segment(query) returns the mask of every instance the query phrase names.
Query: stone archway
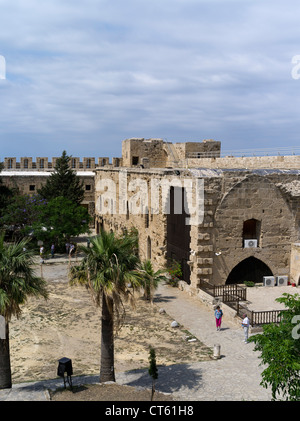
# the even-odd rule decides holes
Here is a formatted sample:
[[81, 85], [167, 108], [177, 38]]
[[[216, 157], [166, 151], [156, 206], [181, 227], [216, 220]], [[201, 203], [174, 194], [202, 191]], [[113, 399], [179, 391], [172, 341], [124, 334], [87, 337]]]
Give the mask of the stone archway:
[[263, 276], [273, 276], [271, 269], [262, 261], [252, 256], [243, 260], [234, 267], [231, 271], [226, 281], [226, 284], [244, 283], [242, 282], [246, 281], [252, 281], [256, 283], [263, 283]]

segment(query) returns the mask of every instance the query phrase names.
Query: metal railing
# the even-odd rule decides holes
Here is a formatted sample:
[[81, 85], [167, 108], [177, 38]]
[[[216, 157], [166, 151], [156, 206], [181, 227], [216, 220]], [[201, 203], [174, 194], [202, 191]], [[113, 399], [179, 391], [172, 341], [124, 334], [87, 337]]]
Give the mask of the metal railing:
[[213, 285], [205, 281], [201, 280], [200, 283], [200, 288], [207, 293], [212, 296], [218, 298], [236, 311], [236, 315], [240, 318], [243, 318], [245, 314], [246, 314], [250, 321], [250, 326], [260, 326], [266, 324], [275, 323], [279, 323], [282, 319], [284, 310], [253, 311], [249, 309], [239, 301], [247, 301], [247, 289], [243, 287], [239, 286], [235, 284], [221, 285]]
[[258, 149], [260, 148], [254, 149], [249, 149], [229, 150], [225, 150], [221, 152], [221, 157], [241, 157], [270, 156], [283, 156], [300, 155], [300, 147], [298, 146], [294, 146], [289, 147], [267, 148]]
[[205, 281], [201, 280], [200, 283], [200, 288], [209, 294], [215, 297], [219, 297], [223, 302], [228, 302], [241, 300], [242, 301], [246, 301], [247, 297], [247, 289], [236, 284], [220, 285], [213, 285]]
[[279, 323], [282, 319], [282, 314], [284, 310], [272, 310], [270, 311], [253, 311], [252, 310], [250, 319], [252, 327], [253, 326], [262, 325], [266, 324], [275, 323]]
[[211, 151], [191, 152], [187, 153], [187, 158], [211, 158], [216, 157], [214, 158], [235, 157], [252, 157], [275, 156], [289, 156], [300, 155], [300, 147], [297, 146], [293, 147], [286, 147], [255, 149], [242, 149], [215, 151]]
[[208, 158], [219, 158], [220, 156], [220, 151], [202, 151], [200, 152], [188, 152], [186, 156], [186, 158], [191, 159]]

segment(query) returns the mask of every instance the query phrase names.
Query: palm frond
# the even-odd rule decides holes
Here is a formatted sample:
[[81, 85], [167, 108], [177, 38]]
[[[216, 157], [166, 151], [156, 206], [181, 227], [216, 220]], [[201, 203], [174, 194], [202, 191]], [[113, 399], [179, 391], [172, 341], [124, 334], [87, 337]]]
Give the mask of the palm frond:
[[45, 281], [41, 278], [34, 275], [34, 265], [33, 252], [28, 249], [28, 239], [24, 239], [14, 244], [5, 244], [3, 235], [0, 235], [0, 313], [5, 316], [8, 321], [12, 315], [19, 316], [21, 312], [20, 306], [26, 302], [28, 295], [41, 296], [46, 299], [48, 294]]
[[70, 284], [85, 284], [89, 289], [96, 305], [101, 305], [102, 296], [106, 297], [109, 310], [114, 312], [118, 323], [123, 319], [124, 309], [123, 303], [129, 300], [133, 304], [133, 293], [128, 289], [128, 284], [131, 284], [135, 290], [140, 287], [140, 277], [136, 271], [139, 261], [136, 251], [137, 243], [137, 238], [134, 236], [118, 237], [112, 232], [107, 232], [103, 231], [97, 236], [90, 238], [90, 247], [81, 247], [80, 249], [85, 255], [80, 265], [70, 269]]

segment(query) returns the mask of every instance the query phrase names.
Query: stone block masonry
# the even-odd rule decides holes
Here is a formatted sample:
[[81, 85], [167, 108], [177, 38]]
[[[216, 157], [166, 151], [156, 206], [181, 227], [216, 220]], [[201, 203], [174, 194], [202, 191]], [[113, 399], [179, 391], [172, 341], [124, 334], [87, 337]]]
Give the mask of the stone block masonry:
[[[300, 205], [300, 156], [228, 157], [220, 158], [221, 143], [210, 139], [199, 142], [172, 143], [159, 139], [131, 138], [122, 142], [122, 158], [113, 158], [110, 164], [108, 158], [84, 158], [81, 163], [80, 158], [72, 158], [71, 164], [89, 187], [86, 191], [86, 203], [94, 211], [96, 232], [103, 228], [124, 234], [134, 227], [139, 233], [141, 259], [150, 258], [157, 269], [165, 266], [169, 255], [178, 258], [185, 268], [185, 280], [192, 291], [196, 291], [201, 279], [217, 285], [247, 280], [262, 281], [263, 275], [286, 275], [297, 284], [299, 283]], [[151, 194], [144, 194], [151, 191], [151, 184], [155, 179], [159, 183], [172, 180], [182, 186], [186, 179], [192, 180], [194, 187], [197, 180], [203, 182], [202, 214], [198, 224], [186, 225], [185, 218], [156, 211]], [[49, 160], [45, 157], [34, 159], [24, 157], [18, 163], [16, 158], [5, 158], [4, 169], [0, 175], [5, 184], [18, 186], [23, 193], [34, 194], [34, 187], [39, 188], [54, 167], [56, 158]], [[101, 199], [110, 188], [115, 189], [116, 198], [111, 201]], [[170, 196], [170, 189], [160, 193], [159, 204], [160, 209], [163, 200]], [[105, 179], [111, 179], [112, 185], [103, 189], [101, 182]], [[126, 174], [126, 187], [120, 183], [120, 173]], [[254, 240], [254, 246], [249, 247], [249, 240]], [[192, 207], [188, 207], [187, 213], [191, 212]], [[127, 189], [131, 182], [131, 189]]]

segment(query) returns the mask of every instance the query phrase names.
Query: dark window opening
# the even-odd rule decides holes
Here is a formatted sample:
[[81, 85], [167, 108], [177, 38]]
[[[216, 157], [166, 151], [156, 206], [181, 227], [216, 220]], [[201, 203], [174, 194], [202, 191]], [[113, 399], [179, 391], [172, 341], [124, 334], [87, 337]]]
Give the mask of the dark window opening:
[[[243, 247], [258, 247], [259, 245], [261, 226], [261, 222], [255, 219], [248, 219], [250, 220], [246, 220], [243, 224], [243, 234], [242, 232], [243, 240]], [[249, 241], [251, 240], [255, 240], [253, 242]]]
[[149, 228], [149, 213], [148, 208], [146, 208], [145, 213], [145, 228]]
[[149, 236], [147, 238], [147, 259], [149, 259], [150, 261], [151, 257], [151, 240]]
[[35, 191], [35, 185], [30, 185], [29, 188], [30, 191]]
[[132, 165], [138, 165], [139, 161], [139, 157], [135, 156], [133, 156], [132, 159]]

